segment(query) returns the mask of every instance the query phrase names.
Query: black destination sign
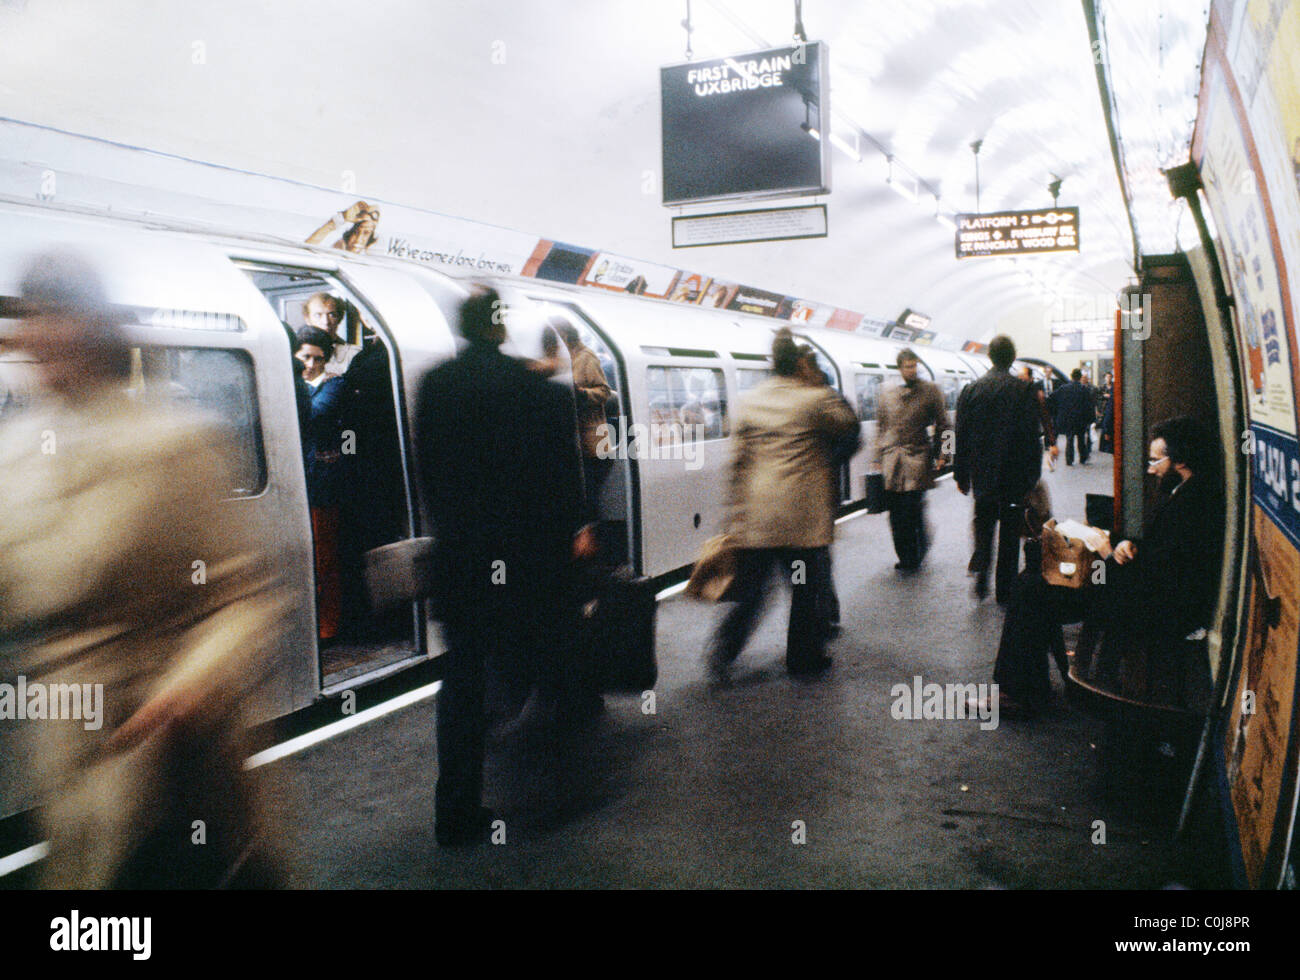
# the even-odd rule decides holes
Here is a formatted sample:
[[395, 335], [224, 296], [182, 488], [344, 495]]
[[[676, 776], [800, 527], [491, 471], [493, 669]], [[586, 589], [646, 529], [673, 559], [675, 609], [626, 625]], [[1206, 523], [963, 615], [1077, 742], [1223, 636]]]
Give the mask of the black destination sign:
[[1015, 256], [1043, 252], [1079, 251], [1079, 210], [1076, 206], [1026, 211], [1013, 211], [979, 214], [957, 214], [956, 219], [955, 251], [958, 259], [975, 256]]

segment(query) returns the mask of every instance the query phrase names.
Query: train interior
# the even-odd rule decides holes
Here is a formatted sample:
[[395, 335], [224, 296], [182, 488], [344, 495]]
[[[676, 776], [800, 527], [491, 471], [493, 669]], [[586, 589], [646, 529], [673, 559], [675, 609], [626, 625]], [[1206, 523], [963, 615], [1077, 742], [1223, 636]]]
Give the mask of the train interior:
[[[337, 423], [340, 435], [342, 477], [336, 516], [323, 521], [313, 513], [319, 657], [321, 689], [326, 691], [420, 655], [423, 642], [417, 610], [375, 611], [364, 585], [364, 553], [410, 536], [413, 528], [411, 503], [403, 461], [403, 409], [392, 385], [399, 360], [391, 341], [379, 327], [377, 315], [336, 276], [314, 270], [241, 262], [241, 267], [271, 305], [277, 318], [295, 332], [305, 324], [306, 303], [313, 296], [324, 292], [342, 301], [344, 316], [335, 331], [341, 342], [325, 371], [343, 378]], [[292, 366], [285, 364], [286, 380]]]

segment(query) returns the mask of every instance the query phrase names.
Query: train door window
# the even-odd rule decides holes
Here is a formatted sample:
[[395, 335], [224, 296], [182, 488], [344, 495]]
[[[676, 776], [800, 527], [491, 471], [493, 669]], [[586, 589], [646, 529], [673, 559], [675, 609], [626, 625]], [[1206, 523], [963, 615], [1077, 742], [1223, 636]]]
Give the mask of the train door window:
[[883, 374], [856, 372], [855, 378], [856, 395], [860, 420], [865, 421], [871, 421], [876, 418], [879, 395], [884, 379]]
[[957, 399], [961, 386], [960, 379], [953, 374], [948, 374], [939, 380], [938, 385], [943, 393], [946, 410], [955, 411]]
[[131, 350], [132, 366], [128, 392], [132, 398], [164, 400], [188, 406], [198, 411], [223, 431], [231, 451], [231, 485], [224, 490], [231, 497], [254, 497], [265, 489], [267, 476], [252, 364], [246, 352], [226, 349], [171, 347], [136, 347]]
[[770, 368], [736, 368], [737, 393], [743, 394], [772, 377], [775, 372]]
[[802, 343], [808, 344], [813, 350], [815, 363], [828, 385], [839, 391], [839, 371], [834, 363], [817, 345], [813, 344], [805, 337], [799, 335], [797, 339]]
[[372, 609], [364, 586], [363, 569], [365, 552], [410, 536], [413, 525], [403, 449], [403, 410], [396, 395], [397, 358], [373, 311], [338, 278], [318, 270], [240, 262], [286, 327], [302, 323], [308, 304], [323, 294], [336, 300], [341, 313], [334, 331], [350, 350], [327, 361], [325, 375], [300, 401], [299, 428], [302, 436], [315, 560], [318, 633], [322, 687], [328, 688], [411, 657], [421, 649], [421, 614], [414, 606], [385, 611]]
[[666, 445], [675, 440], [680, 443], [723, 439], [729, 434], [725, 381], [722, 369], [657, 366], [649, 366], [647, 370], [647, 387], [651, 416], [652, 445]]

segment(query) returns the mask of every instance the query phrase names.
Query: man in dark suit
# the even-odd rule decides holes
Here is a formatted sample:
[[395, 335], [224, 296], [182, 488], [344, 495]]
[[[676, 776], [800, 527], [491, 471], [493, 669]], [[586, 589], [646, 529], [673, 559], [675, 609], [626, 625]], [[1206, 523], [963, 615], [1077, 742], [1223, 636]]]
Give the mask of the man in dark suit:
[[467, 343], [457, 357], [429, 371], [419, 387], [416, 418], [418, 467], [437, 544], [434, 572], [435, 615], [443, 622], [448, 646], [437, 712], [439, 769], [436, 797], [436, 838], [442, 846], [480, 841], [494, 819], [481, 802], [485, 733], [485, 670], [488, 660], [537, 671], [539, 685], [551, 688], [563, 713], [569, 688], [559, 682], [573, 645], [570, 615], [572, 558], [588, 557], [595, 544], [588, 530], [579, 531], [583, 506], [583, 487], [573, 394], [566, 387], [546, 380], [498, 349], [505, 339], [504, 310], [496, 292], [486, 288], [469, 297], [460, 310], [460, 330]]
[[1089, 430], [1096, 417], [1095, 399], [1091, 387], [1082, 383], [1082, 370], [1076, 367], [1071, 373], [1071, 381], [1054, 391], [1052, 397], [1055, 410], [1057, 431], [1064, 434], [1066, 439], [1066, 466], [1073, 466], [1077, 442], [1080, 464], [1087, 464], [1091, 449], [1091, 439]]
[[955, 481], [962, 494], [975, 493], [974, 531], [975, 549], [967, 570], [976, 575], [976, 594], [982, 599], [987, 593], [994, 531], [999, 525], [996, 576], [996, 597], [999, 602], [1007, 601], [1019, 567], [1020, 526], [1024, 516], [1020, 506], [1041, 473], [1038, 408], [1029, 385], [1008, 373], [1015, 356], [1014, 343], [1002, 334], [990, 341], [988, 353], [994, 368], [964, 389], [958, 399], [956, 425]]
[[1059, 623], [1083, 619], [1104, 636], [1101, 672], [1113, 683], [1118, 664], [1113, 656], [1107, 664], [1107, 650], [1124, 649], [1131, 640], [1146, 645], [1149, 672], [1168, 674], [1180, 667], [1162, 661], [1186, 636], [1209, 625], [1217, 594], [1223, 520], [1222, 501], [1208, 476], [1211, 466], [1209, 437], [1202, 425], [1189, 417], [1160, 422], [1154, 429], [1147, 472], [1158, 479], [1161, 494], [1144, 539], [1124, 540], [1114, 547], [1102, 575], [1084, 590], [1049, 586], [1035, 568], [1021, 576], [1005, 622], [994, 673], [1003, 712], [1031, 711], [1042, 706], [1051, 692], [1046, 652]]

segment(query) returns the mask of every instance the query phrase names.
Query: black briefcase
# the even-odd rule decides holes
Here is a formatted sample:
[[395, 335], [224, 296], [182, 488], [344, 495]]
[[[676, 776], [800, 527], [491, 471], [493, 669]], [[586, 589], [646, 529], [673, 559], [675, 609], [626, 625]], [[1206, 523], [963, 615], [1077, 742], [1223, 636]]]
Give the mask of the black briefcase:
[[884, 479], [882, 473], [870, 473], [866, 475], [865, 496], [866, 511], [871, 515], [886, 512]]
[[652, 580], [647, 577], [636, 577], [628, 566], [598, 573], [590, 580], [592, 588], [581, 610], [581, 641], [592, 663], [602, 690], [609, 692], [639, 693], [652, 688], [657, 680], [657, 666], [655, 652], [655, 594]]

